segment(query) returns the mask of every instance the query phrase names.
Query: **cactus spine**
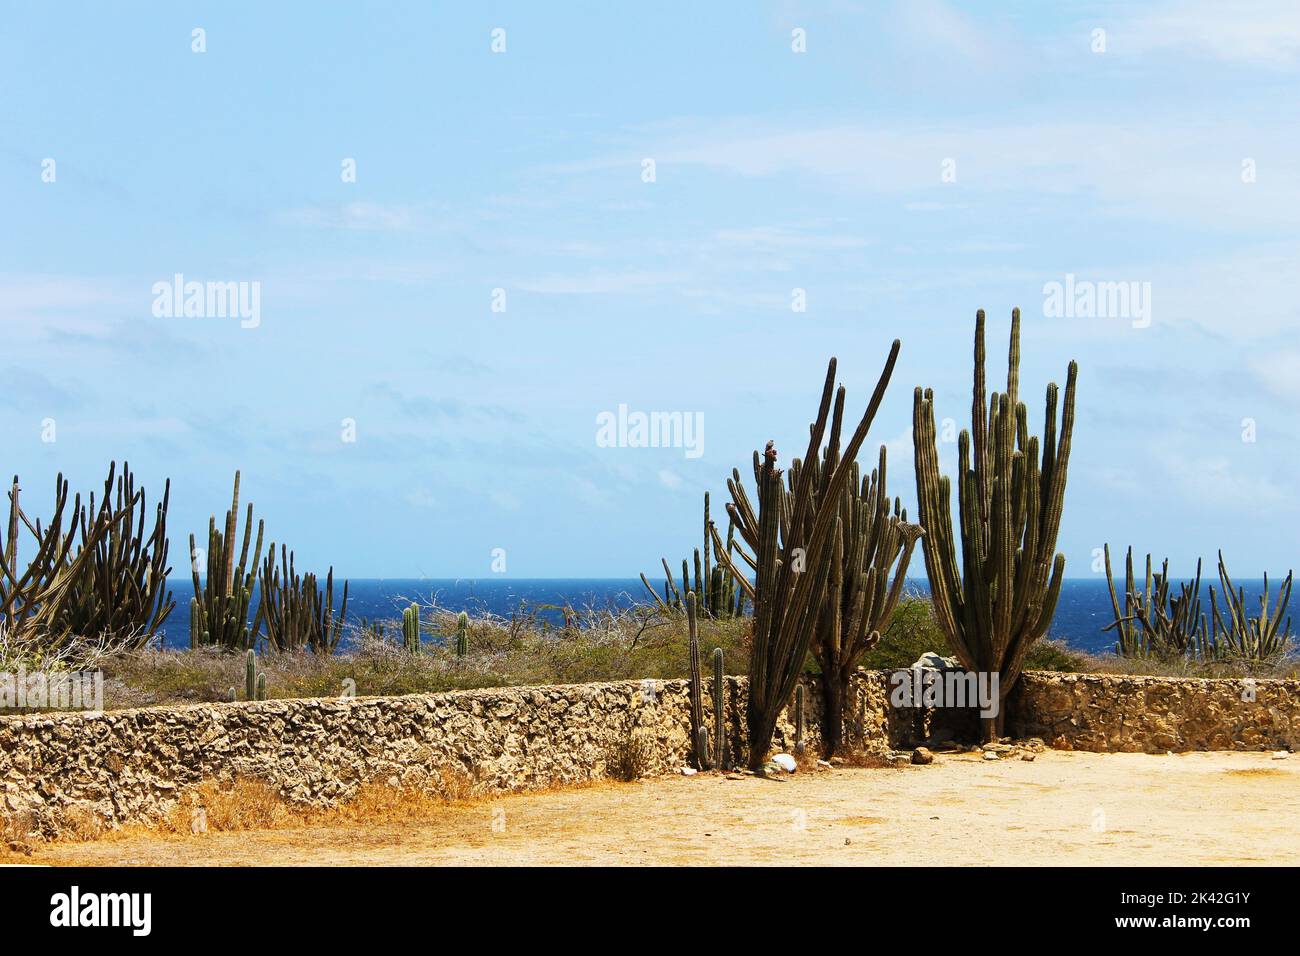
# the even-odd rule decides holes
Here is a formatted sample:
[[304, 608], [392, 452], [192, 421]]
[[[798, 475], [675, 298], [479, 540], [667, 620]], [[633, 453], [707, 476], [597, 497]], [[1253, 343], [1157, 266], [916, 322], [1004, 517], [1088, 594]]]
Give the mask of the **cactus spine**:
[[722, 647], [717, 647], [713, 654], [713, 684], [712, 701], [714, 713], [715, 750], [714, 765], [717, 770], [726, 770], [724, 715], [725, 706], [724, 663], [724, 653]]
[[[959, 437], [958, 506], [962, 557], [959, 565], [950, 511], [951, 481], [939, 472], [932, 390], [915, 389], [913, 415], [915, 466], [920, 521], [925, 530], [923, 549], [937, 621], [963, 667], [972, 671], [998, 674], [1001, 704], [1018, 680], [1027, 651], [1049, 628], [1059, 596], [1065, 561], [1064, 554], [1054, 553], [1062, 513], [1074, 416], [1077, 364], [1070, 362], [1058, 438], [1056, 417], [1058, 390], [1054, 383], [1047, 386], [1044, 443], [1029, 435], [1026, 407], [1019, 399], [1020, 312], [1017, 308], [1012, 315], [1006, 392], [985, 398], [984, 311], [977, 312], [971, 432], [963, 431]], [[984, 719], [984, 737], [990, 740], [1001, 734], [1006, 707], [999, 707], [998, 717]]]
[[468, 653], [468, 638], [469, 618], [467, 612], [463, 611], [458, 614], [457, 625], [456, 656], [460, 658], [466, 657]]

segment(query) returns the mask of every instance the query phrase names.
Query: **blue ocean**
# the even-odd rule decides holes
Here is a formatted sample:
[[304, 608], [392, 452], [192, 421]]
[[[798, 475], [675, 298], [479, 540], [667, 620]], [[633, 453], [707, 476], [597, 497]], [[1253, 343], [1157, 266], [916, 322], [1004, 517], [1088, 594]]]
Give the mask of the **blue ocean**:
[[[432, 600], [448, 610], [508, 616], [523, 604], [530, 606], [571, 606], [575, 608], [624, 607], [649, 600], [640, 579], [576, 579], [493, 579], [364, 579], [350, 581], [347, 618], [350, 623], [366, 619], [400, 619], [401, 608], [415, 600], [423, 604]], [[1095, 653], [1113, 650], [1114, 636], [1101, 630], [1113, 620], [1105, 579], [1066, 580], [1049, 635], [1076, 649]], [[164, 643], [171, 648], [189, 646], [189, 603], [194, 591], [190, 579], [174, 579], [171, 584], [177, 606], [164, 625]], [[1243, 581], [1248, 607], [1254, 611], [1263, 581]], [[911, 580], [908, 590], [921, 596], [929, 593], [926, 580]], [[1208, 613], [1208, 586], [1202, 581], [1202, 607]], [[542, 615], [558, 622], [559, 612], [543, 610]], [[336, 584], [336, 602], [341, 595], [341, 586]], [[662, 580], [651, 580], [662, 589]]]

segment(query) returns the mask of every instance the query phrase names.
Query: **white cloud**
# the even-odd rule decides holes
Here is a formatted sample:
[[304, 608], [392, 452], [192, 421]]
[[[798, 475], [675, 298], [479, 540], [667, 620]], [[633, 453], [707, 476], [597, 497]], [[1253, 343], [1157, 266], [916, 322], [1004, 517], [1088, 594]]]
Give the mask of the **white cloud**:
[[1300, 351], [1295, 350], [1271, 351], [1250, 361], [1251, 368], [1265, 388], [1277, 395], [1300, 401]]
[[278, 224], [312, 228], [391, 232], [412, 230], [432, 223], [429, 206], [421, 205], [386, 204], [370, 202], [351, 202], [333, 206], [308, 206], [280, 213], [276, 218]]
[[1213, 0], [1182, 1], [1120, 21], [1107, 32], [1113, 38], [1115, 52], [1140, 54], [1165, 50], [1188, 52], [1225, 62], [1278, 70], [1293, 70], [1300, 66], [1300, 6], [1292, 0], [1234, 0], [1230, 3]]

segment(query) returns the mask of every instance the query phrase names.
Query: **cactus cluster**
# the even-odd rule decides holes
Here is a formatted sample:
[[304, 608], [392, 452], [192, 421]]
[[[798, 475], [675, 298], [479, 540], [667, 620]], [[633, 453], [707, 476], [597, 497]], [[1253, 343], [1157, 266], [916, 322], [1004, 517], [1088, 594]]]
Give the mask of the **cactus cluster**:
[[[70, 591], [90, 560], [94, 550], [108, 533], [102, 521], [94, 519], [86, 526], [81, 549], [74, 556], [73, 549], [76, 533], [84, 514], [79, 495], [75, 497], [70, 514], [65, 518], [69, 492], [68, 482], [59, 473], [55, 483], [55, 505], [52, 518], [45, 527], [28, 519], [20, 504], [19, 476], [14, 475], [10, 491], [8, 520], [0, 553], [0, 622], [9, 636], [33, 631], [55, 646], [62, 645], [74, 636], [68, 618], [64, 611]], [[18, 547], [24, 527], [35, 541], [35, 552], [23, 571], [19, 563], [24, 552]]]
[[1181, 584], [1179, 594], [1171, 598], [1167, 559], [1163, 562], [1161, 571], [1153, 573], [1152, 556], [1146, 555], [1145, 588], [1138, 589], [1135, 582], [1132, 547], [1126, 553], [1126, 578], [1124, 592], [1124, 609], [1121, 613], [1113, 578], [1109, 545], [1103, 548], [1106, 579], [1115, 620], [1102, 631], [1117, 631], [1116, 654], [1122, 657], [1170, 661], [1188, 656], [1204, 659], [1209, 651], [1206, 619], [1200, 604], [1201, 562], [1198, 558], [1195, 579]]
[[169, 567], [166, 523], [171, 481], [166, 481], [163, 496], [154, 508], [152, 528], [146, 537], [146, 521], [149, 511], [144, 490], [137, 487], [127, 462], [115, 478], [116, 462], [111, 462], [99, 506], [92, 492], [88, 506], [78, 518], [80, 552], [88, 555], [79, 573], [72, 576], [63, 602], [62, 621], [71, 633], [84, 636], [129, 637], [131, 646], [140, 647], [149, 642], [176, 604], [167, 585]]
[[[763, 767], [779, 715], [791, 699], [810, 648], [822, 621], [838, 621], [844, 634], [842, 614], [827, 614], [828, 603], [835, 606], [844, 594], [830, 591], [833, 576], [842, 575], [847, 553], [858, 546], [846, 525], [854, 520], [853, 509], [844, 506], [846, 490], [859, 479], [855, 461], [880, 405], [901, 348], [895, 340], [863, 417], [841, 453], [838, 442], [839, 424], [835, 425], [835, 440], [822, 468], [794, 465], [789, 489], [784, 488], [773, 442], [769, 441], [761, 458], [755, 452], [754, 469], [759, 496], [756, 513], [737, 476], [728, 485], [732, 500], [727, 509], [753, 554], [737, 549], [736, 554], [755, 572], [752, 584], [740, 570], [732, 554], [718, 553], [754, 604], [746, 725], [749, 766], [756, 771]], [[803, 462], [816, 463], [830, 422], [837, 363], [830, 359], [822, 397]], [[862, 580], [855, 575], [850, 584], [859, 588]]]
[[[170, 487], [168, 481], [161, 502], [155, 506], [152, 530], [145, 534], [148, 509], [143, 489], [137, 489], [128, 465], [116, 476], [116, 462], [111, 464], [99, 504], [92, 493], [84, 508], [79, 494], [68, 508], [69, 486], [60, 473], [56, 480], [54, 514], [47, 524], [31, 520], [21, 506], [19, 476], [14, 476], [9, 492], [8, 522], [0, 546], [0, 620], [10, 634], [32, 630], [51, 646], [61, 646], [77, 638], [113, 637], [139, 648], [150, 641], [175, 604], [166, 582], [168, 542], [165, 529]], [[30, 535], [36, 549], [24, 569], [19, 563], [24, 532]]]
[[[1167, 559], [1159, 572], [1153, 573], [1151, 554], [1146, 557], [1145, 587], [1139, 589], [1134, 575], [1131, 546], [1127, 552], [1123, 611], [1121, 611], [1111, 569], [1109, 546], [1104, 547], [1106, 577], [1115, 620], [1105, 629], [1117, 631], [1116, 654], [1122, 657], [1176, 661], [1184, 658], [1203, 662], [1230, 661], [1242, 663], [1269, 662], [1283, 653], [1291, 639], [1290, 618], [1284, 618], [1291, 594], [1293, 575], [1290, 571], [1278, 592], [1277, 600], [1270, 610], [1271, 590], [1267, 573], [1260, 598], [1260, 614], [1252, 616], [1246, 609], [1244, 590], [1233, 585], [1220, 550], [1218, 557], [1218, 574], [1221, 592], [1209, 586], [1210, 614], [1202, 613], [1200, 600], [1201, 562], [1198, 558], [1194, 580], [1180, 584], [1180, 595], [1171, 598]], [[1221, 611], [1219, 601], [1220, 593], [1224, 603]]]
[[1287, 616], [1283, 622], [1292, 592], [1293, 571], [1289, 571], [1280, 588], [1276, 603], [1270, 612], [1270, 587], [1267, 573], [1264, 577], [1259, 614], [1252, 617], [1246, 609], [1244, 591], [1232, 585], [1221, 550], [1218, 554], [1218, 570], [1227, 618], [1221, 615], [1214, 587], [1210, 588], [1211, 612], [1210, 644], [1217, 659], [1233, 659], [1254, 662], [1268, 661], [1282, 654], [1291, 640], [1291, 619]]
[[236, 557], [235, 543], [238, 530], [240, 473], [236, 470], [231, 509], [226, 513], [224, 531], [217, 528], [215, 516], [210, 517], [206, 558], [206, 572], [201, 582], [199, 570], [199, 553], [193, 533], [189, 537], [194, 596], [191, 602], [191, 648], [212, 645], [233, 650], [253, 647], [258, 635], [260, 619], [249, 624], [248, 613], [262, 547], [264, 524], [259, 518], [254, 550], [250, 562], [249, 549], [253, 512], [253, 505], [248, 503], [241, 546]]
[[1048, 631], [1059, 596], [1066, 558], [1054, 551], [1063, 507], [1074, 415], [1077, 364], [1070, 362], [1058, 436], [1056, 418], [1059, 391], [1054, 383], [1047, 386], [1044, 442], [1029, 434], [1027, 410], [1019, 398], [1020, 311], [1013, 310], [1006, 391], [985, 397], [985, 313], [980, 309], [976, 318], [972, 428], [959, 434], [957, 487], [961, 559], [951, 519], [951, 482], [939, 470], [932, 390], [915, 389], [913, 427], [919, 521], [926, 531], [922, 542], [936, 618], [952, 650], [966, 670], [999, 675], [999, 715], [984, 718], [984, 736], [989, 740], [1001, 734], [1005, 713], [1004, 700], [1017, 681], [1030, 646]]
[[720, 559], [714, 564], [713, 555], [715, 549], [720, 556], [724, 549], [730, 557], [736, 549], [734, 520], [729, 520], [725, 546], [711, 518], [709, 492], [704, 493], [703, 548], [693, 550], [694, 582], [692, 586], [691, 563], [686, 559], [682, 560], [680, 586], [674, 579], [673, 572], [665, 558], [661, 558], [665, 579], [661, 595], [643, 572], [639, 577], [657, 607], [663, 612], [679, 612], [684, 610], [684, 595], [692, 590], [698, 597], [697, 612], [715, 619], [742, 616], [745, 608], [745, 594], [731, 570], [732, 563]]
[[324, 586], [320, 586], [314, 573], [298, 574], [292, 553], [282, 544], [279, 565], [275, 564], [275, 547], [273, 542], [258, 575], [259, 600], [255, 621], [265, 621], [267, 644], [279, 651], [297, 651], [305, 648], [320, 654], [332, 654], [339, 643], [346, 619], [348, 595], [348, 582], [344, 581], [339, 612], [335, 614], [333, 569], [329, 568]]
[[[814, 448], [805, 461], [795, 460], [787, 473], [783, 509], [793, 514], [794, 498], [806, 474], [811, 490], [812, 511], [832, 510], [838, 519], [832, 536], [827, 593], [812, 623], [811, 650], [818, 663], [824, 713], [822, 743], [828, 757], [841, 748], [843, 733], [843, 708], [851, 678], [865, 652], [878, 642], [901, 598], [914, 546], [922, 532], [920, 527], [908, 522], [899, 498], [889, 499], [886, 482], [887, 455], [885, 446], [879, 447], [878, 464], [867, 477], [861, 476], [857, 460], [840, 460], [846, 391], [842, 385], [837, 389], [826, 442], [819, 459]], [[727, 484], [733, 496], [733, 522], [745, 545], [757, 552], [760, 534], [758, 520], [743, 489], [738, 469]], [[829, 481], [841, 464], [850, 471], [838, 494], [829, 494]], [[738, 551], [751, 568], [756, 561], [742, 550]], [[755, 453], [756, 480], [762, 472]]]
[[688, 685], [691, 721], [691, 736], [697, 769], [726, 769], [724, 654], [722, 648], [715, 648], [712, 657], [713, 668], [711, 694], [714, 728], [712, 738], [707, 725], [701, 662], [698, 635], [698, 605], [694, 591], [686, 591], [685, 603], [688, 620], [688, 647], [690, 674]]

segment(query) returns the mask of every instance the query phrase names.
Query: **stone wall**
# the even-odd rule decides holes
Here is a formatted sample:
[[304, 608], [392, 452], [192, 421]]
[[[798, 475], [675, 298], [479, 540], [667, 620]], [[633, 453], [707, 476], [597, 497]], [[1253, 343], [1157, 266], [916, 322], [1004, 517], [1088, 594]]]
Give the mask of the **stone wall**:
[[1035, 672], [1025, 675], [1008, 700], [1007, 732], [1016, 737], [1038, 736], [1050, 744], [1058, 740], [1074, 749], [1102, 752], [1174, 752], [1214, 750], [1267, 750], [1300, 749], [1300, 681], [1139, 677]]
[[[346, 799], [367, 781], [426, 785], [452, 773], [481, 790], [513, 790], [584, 781], [610, 775], [629, 753], [645, 773], [669, 772], [686, 764], [689, 747], [689, 706], [686, 681], [633, 682], [497, 689], [385, 698], [280, 700], [139, 709], [98, 714], [70, 713], [0, 717], [0, 810], [18, 830], [48, 835], [60, 831], [70, 812], [91, 813], [109, 825], [152, 819], [174, 807], [187, 788], [202, 780], [261, 779], [294, 801], [323, 806]], [[1009, 703], [1008, 732], [1086, 750], [1282, 749], [1300, 744], [1300, 681], [1257, 681], [1252, 702], [1240, 680], [1201, 680], [1032, 673], [1025, 675]], [[880, 751], [952, 734], [956, 716], [890, 708], [888, 673], [863, 671], [856, 677], [846, 709], [846, 739], [859, 748]], [[729, 754], [743, 754], [745, 680], [729, 677], [725, 719]], [[818, 744], [818, 694], [809, 686], [805, 735], [810, 749]], [[795, 732], [788, 713], [776, 730], [775, 747], [792, 748]]]

